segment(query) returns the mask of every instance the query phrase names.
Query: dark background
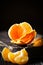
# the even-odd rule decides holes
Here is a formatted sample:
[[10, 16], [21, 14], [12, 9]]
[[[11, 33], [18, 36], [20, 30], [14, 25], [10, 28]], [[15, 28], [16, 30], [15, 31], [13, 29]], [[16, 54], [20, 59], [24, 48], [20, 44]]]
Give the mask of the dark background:
[[36, 28], [36, 30], [39, 34], [43, 34], [43, 4], [42, 6], [43, 3], [39, 1], [40, 2], [33, 1], [35, 2], [23, 1], [7, 1], [3, 2], [5, 1], [0, 1], [0, 31], [6, 30], [7, 32], [9, 28], [12, 24], [17, 23], [19, 23], [25, 21], [30, 23], [35, 30]]

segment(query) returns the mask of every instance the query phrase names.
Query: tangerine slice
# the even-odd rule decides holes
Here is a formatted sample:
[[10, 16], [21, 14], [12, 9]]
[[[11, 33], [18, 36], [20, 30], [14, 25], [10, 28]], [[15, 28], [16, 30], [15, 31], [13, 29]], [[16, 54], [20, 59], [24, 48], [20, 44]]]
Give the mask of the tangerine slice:
[[33, 46], [35, 47], [42, 46], [43, 45], [43, 41], [42, 38], [38, 37], [40, 38], [35, 38], [37, 39], [33, 40]]
[[8, 59], [13, 63], [15, 63], [14, 59], [15, 57], [14, 53], [10, 52], [8, 54]]
[[9, 52], [8, 55], [9, 60], [13, 63], [22, 64], [24, 64], [28, 61], [29, 57], [28, 59], [28, 54], [26, 50], [24, 49], [21, 50], [14, 53], [13, 52]]
[[27, 34], [31, 32], [33, 30], [31, 25], [30, 24], [26, 22], [23, 22], [19, 24], [25, 29], [25, 34]]
[[25, 34], [23, 33], [25, 33], [23, 28], [18, 24], [13, 24], [15, 25], [12, 25], [8, 31], [8, 34], [11, 40], [14, 40], [16, 43], [18, 39], [21, 39], [19, 38]]
[[25, 49], [24, 47], [21, 51], [24, 55], [25, 56], [29, 55], [28, 54], [26, 50]]
[[11, 51], [9, 49], [5, 47], [2, 51], [2, 56], [5, 61], [9, 61], [8, 57], [8, 53]]
[[15, 57], [17, 57], [20, 53], [20, 51], [18, 51], [14, 53], [13, 52], [9, 52], [8, 55], [9, 60], [13, 63], [15, 63], [15, 59], [14, 61]]
[[24, 42], [22, 43], [27, 44], [33, 40], [36, 35], [36, 31], [34, 29], [32, 32], [28, 34], [20, 40], [22, 41], [20, 42]]
[[24, 49], [23, 48], [20, 52], [20, 54], [16, 57], [14, 58], [16, 59], [14, 59], [17, 64], [23, 64], [27, 63], [28, 59], [29, 60], [27, 51]]

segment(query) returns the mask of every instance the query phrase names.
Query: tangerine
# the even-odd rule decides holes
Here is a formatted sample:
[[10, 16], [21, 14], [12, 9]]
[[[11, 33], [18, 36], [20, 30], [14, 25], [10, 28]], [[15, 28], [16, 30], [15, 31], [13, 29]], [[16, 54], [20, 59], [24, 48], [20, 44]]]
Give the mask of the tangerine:
[[8, 57], [8, 53], [11, 51], [9, 49], [5, 47], [2, 51], [2, 56], [5, 61], [9, 61]]
[[[8, 35], [9, 35], [9, 37], [11, 40], [11, 42], [16, 44], [23, 44], [23, 43], [25, 44], [25, 43], [27, 44], [28, 43], [33, 40], [36, 34], [35, 33], [36, 31], [32, 29], [32, 26], [29, 23], [26, 22], [23, 22], [19, 24], [15, 24], [10, 27], [8, 31]], [[22, 43], [22, 42], [24, 42]]]

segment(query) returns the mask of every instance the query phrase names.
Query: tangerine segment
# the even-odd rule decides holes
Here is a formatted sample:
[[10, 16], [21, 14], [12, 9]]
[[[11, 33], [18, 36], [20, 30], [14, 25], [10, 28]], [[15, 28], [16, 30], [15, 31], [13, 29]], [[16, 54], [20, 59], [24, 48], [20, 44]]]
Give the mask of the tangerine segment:
[[15, 56], [15, 59], [14, 59], [17, 64], [23, 64], [27, 63], [28, 59], [29, 60], [27, 51], [24, 49], [23, 48], [20, 52], [20, 56], [19, 54], [16, 58]]
[[21, 51], [24, 55], [25, 56], [29, 55], [28, 54], [26, 50], [24, 49], [26, 48], [22, 49]]
[[25, 34], [27, 34], [31, 32], [33, 30], [31, 25], [30, 24], [26, 22], [23, 22], [19, 24], [25, 29]]
[[14, 53], [13, 52], [9, 52], [8, 55], [9, 60], [13, 63], [22, 64], [24, 64], [28, 61], [29, 57], [28, 59], [28, 54], [26, 50], [24, 49], [21, 50]]
[[8, 53], [8, 57], [11, 62], [14, 63], [15, 63], [15, 60], [14, 60], [19, 54], [20, 56], [20, 51], [18, 51], [14, 53], [10, 52]]
[[8, 53], [11, 51], [9, 49], [5, 47], [2, 51], [2, 56], [5, 61], [9, 61], [8, 57]]
[[28, 34], [20, 40], [22, 41], [20, 42], [24, 42], [24, 44], [26, 44], [32, 41], [34, 38], [36, 34], [35, 30], [32, 31], [32, 32]]
[[8, 34], [11, 40], [13, 40], [17, 41], [17, 39], [18, 39], [24, 34], [24, 30], [19, 24], [16, 24], [12, 25], [8, 31]]
[[42, 46], [43, 45], [43, 41], [42, 38], [38, 37], [40, 38], [36, 38], [33, 42], [34, 43], [33, 46], [35, 47]]
[[8, 59], [13, 63], [15, 63], [14, 59], [15, 57], [14, 53], [10, 52], [8, 54]]
[[14, 53], [16, 58], [18, 56], [20, 55], [20, 51], [18, 51]]

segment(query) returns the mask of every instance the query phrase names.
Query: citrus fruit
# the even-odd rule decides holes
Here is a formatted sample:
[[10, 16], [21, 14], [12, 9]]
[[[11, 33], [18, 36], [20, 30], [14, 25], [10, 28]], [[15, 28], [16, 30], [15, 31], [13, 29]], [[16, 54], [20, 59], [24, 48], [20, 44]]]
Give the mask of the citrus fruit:
[[18, 64], [24, 64], [28, 61], [29, 57], [28, 59], [28, 54], [26, 50], [24, 49], [21, 50], [16, 52], [9, 52], [8, 54], [8, 58], [10, 61], [10, 62]]
[[36, 38], [33, 42], [33, 46], [35, 47], [42, 46], [43, 45], [43, 41], [42, 38], [38, 37], [40, 38]]
[[8, 59], [13, 63], [15, 63], [14, 59], [15, 57], [14, 53], [10, 52], [8, 54]]
[[30, 24], [26, 22], [23, 22], [19, 24], [25, 29], [25, 34], [27, 34], [31, 32], [33, 30], [31, 25]]
[[34, 29], [31, 33], [27, 34], [26, 35], [26, 36], [21, 39], [21, 42], [25, 43], [23, 44], [28, 44], [29, 43], [33, 40], [36, 35], [36, 31]]
[[22, 50], [21, 48], [21, 53], [25, 54], [23, 55], [26, 56], [28, 55], [28, 53], [25, 49], [24, 47]]
[[28, 23], [27, 22], [23, 22], [19, 24], [14, 24], [9, 28], [8, 33], [10, 40], [11, 38], [11, 43], [19, 44], [23, 45], [21, 44], [25, 43], [23, 44], [28, 43], [33, 40], [35, 36], [35, 32], [37, 31], [33, 30], [32, 26]]
[[14, 61], [15, 57], [16, 57], [21, 53], [18, 51], [14, 53], [13, 52], [9, 52], [8, 55], [9, 60], [13, 63], [15, 63], [15, 59]]
[[19, 55], [14, 58], [16, 59], [14, 59], [17, 64], [24, 64], [28, 62], [28, 60], [29, 60], [27, 51], [24, 49], [21, 50]]
[[14, 40], [16, 43], [18, 39], [20, 39], [21, 36], [25, 34], [23, 33], [25, 33], [23, 28], [18, 24], [13, 24], [15, 25], [12, 25], [8, 31], [8, 34], [11, 40]]
[[11, 51], [9, 49], [5, 47], [2, 51], [2, 56], [5, 61], [9, 61], [8, 57], [8, 53]]

